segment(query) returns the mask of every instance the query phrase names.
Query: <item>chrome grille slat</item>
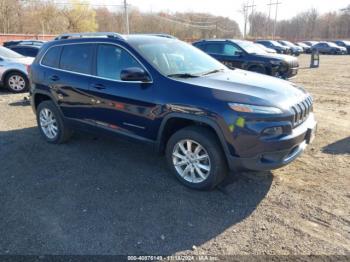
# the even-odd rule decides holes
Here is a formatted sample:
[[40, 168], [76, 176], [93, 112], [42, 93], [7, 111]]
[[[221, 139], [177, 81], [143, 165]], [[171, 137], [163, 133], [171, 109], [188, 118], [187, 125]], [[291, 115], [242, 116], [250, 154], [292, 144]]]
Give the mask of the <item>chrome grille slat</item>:
[[310, 96], [308, 97], [302, 101], [296, 104], [291, 107], [292, 111], [294, 114], [293, 123], [293, 127], [295, 127], [301, 124], [307, 119], [309, 115], [312, 110], [313, 102], [312, 98]]

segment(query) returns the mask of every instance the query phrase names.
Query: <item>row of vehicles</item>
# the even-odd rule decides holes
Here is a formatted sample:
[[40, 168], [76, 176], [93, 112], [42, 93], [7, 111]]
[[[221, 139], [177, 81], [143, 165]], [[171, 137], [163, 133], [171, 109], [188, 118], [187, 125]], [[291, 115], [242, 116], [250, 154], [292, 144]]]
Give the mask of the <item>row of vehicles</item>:
[[[313, 112], [313, 100], [308, 92], [298, 85], [279, 78], [249, 71], [226, 66], [218, 61], [221, 52], [238, 57], [254, 60], [252, 56], [261, 56], [276, 67], [283, 67], [280, 60], [272, 58], [270, 54], [255, 50], [259, 47], [249, 41], [227, 40], [217, 41], [212, 40], [200, 41], [191, 45], [172, 37], [161, 35], [122, 35], [115, 33], [97, 33], [83, 34], [64, 34], [42, 46], [29, 71], [31, 105], [36, 116], [38, 128], [44, 140], [53, 144], [65, 143], [76, 130], [127, 137], [150, 144], [165, 156], [170, 169], [182, 184], [194, 189], [212, 189], [222, 181], [230, 170], [271, 170], [288, 164], [296, 159], [313, 140], [316, 130], [316, 122]], [[255, 71], [245, 66], [251, 62], [243, 62], [239, 67]], [[274, 67], [271, 72], [277, 72]]]
[[293, 43], [289, 41], [279, 40], [278, 41], [272, 40], [257, 40], [256, 43], [260, 44], [280, 54], [291, 54], [297, 56], [303, 53], [307, 53], [318, 52], [322, 54], [334, 54], [332, 55], [341, 54], [350, 54], [350, 41], [342, 40], [333, 41], [329, 42], [325, 41], [317, 42], [319, 41], [305, 41], [301, 42]]

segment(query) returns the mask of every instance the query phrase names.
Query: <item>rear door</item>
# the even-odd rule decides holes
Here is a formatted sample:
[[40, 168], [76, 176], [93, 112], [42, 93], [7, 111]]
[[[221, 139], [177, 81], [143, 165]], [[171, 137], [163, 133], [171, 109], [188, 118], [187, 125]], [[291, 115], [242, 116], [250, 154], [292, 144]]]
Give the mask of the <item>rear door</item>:
[[94, 104], [94, 109], [93, 118], [97, 126], [132, 136], [140, 137], [152, 140], [156, 138], [156, 130], [154, 110], [156, 110], [156, 105], [154, 102], [154, 94], [153, 83], [131, 82], [120, 80], [121, 70], [132, 67], [139, 67], [146, 71], [146, 69], [133, 55], [124, 48], [118, 45], [105, 43], [107, 44], [97, 44], [96, 52], [95, 67], [94, 72], [96, 76], [92, 81], [90, 87], [90, 92], [93, 96]]
[[205, 51], [216, 59], [218, 60], [227, 66], [232, 69], [235, 68], [242, 68], [243, 58], [243, 52], [239, 47], [232, 43], [228, 42], [211, 42], [206, 44]]
[[[65, 117], [78, 121], [91, 122], [91, 97], [88, 93], [89, 89], [89, 85], [92, 77], [92, 63], [94, 52], [94, 44], [86, 43], [70, 44], [54, 47], [49, 49], [43, 58], [42, 65], [46, 67], [45, 74], [45, 81], [58, 102]], [[60, 59], [56, 60], [57, 54]]]

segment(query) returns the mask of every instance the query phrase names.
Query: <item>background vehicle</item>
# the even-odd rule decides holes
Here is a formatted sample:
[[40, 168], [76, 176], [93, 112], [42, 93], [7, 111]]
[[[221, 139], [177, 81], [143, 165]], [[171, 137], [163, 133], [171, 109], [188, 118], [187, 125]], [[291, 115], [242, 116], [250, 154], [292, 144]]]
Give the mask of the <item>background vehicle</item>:
[[299, 56], [303, 51], [304, 50], [300, 47], [288, 41], [284, 40], [279, 40], [278, 42], [284, 46], [289, 47], [291, 50], [291, 54], [297, 56]]
[[40, 49], [40, 46], [32, 45], [26, 45], [18, 44], [20, 45], [10, 46], [8, 48], [15, 52], [27, 57], [36, 57]]
[[345, 54], [347, 53], [347, 49], [345, 47], [341, 47], [331, 42], [321, 42], [312, 46], [312, 50], [314, 51], [315, 50], [319, 52], [321, 54], [334, 54], [332, 55], [339, 54]]
[[311, 47], [314, 45], [320, 43], [317, 41], [305, 41], [301, 42]]
[[268, 53], [273, 54], [277, 54], [276, 50], [269, 48], [261, 44], [257, 43], [254, 44], [256, 45]]
[[258, 40], [255, 42], [263, 45], [268, 48], [273, 49], [279, 54], [290, 54], [291, 52], [291, 51], [290, 47], [284, 46], [277, 42], [278, 41], [270, 40]]
[[332, 42], [334, 42], [334, 43], [341, 47], [343, 47], [347, 49], [347, 53], [350, 54], [350, 41], [342, 40], [337, 40]]
[[268, 53], [254, 43], [249, 41], [239, 40], [223, 40], [214, 39], [210, 40], [203, 40], [193, 43], [193, 45], [199, 48], [232, 69], [235, 68], [240, 68], [246, 70], [278, 77], [285, 78], [293, 77], [297, 74], [299, 65], [297, 59], [291, 56], [271, 54]]
[[311, 53], [311, 47], [308, 45], [302, 42], [299, 42], [295, 44], [297, 45], [303, 49], [303, 52], [308, 54]]
[[4, 47], [8, 47], [18, 45], [32, 45], [39, 46], [43, 45], [46, 41], [36, 40], [20, 40], [16, 41], [8, 41], [3, 43], [3, 45]]
[[211, 189], [221, 182], [229, 169], [270, 170], [288, 164], [300, 155], [313, 138], [316, 124], [312, 111], [312, 100], [305, 90], [287, 81], [237, 69], [231, 70], [205, 53], [190, 45], [176, 39], [146, 35], [124, 35], [105, 33], [106, 38], [102, 38], [100, 34], [86, 34], [82, 39], [80, 34], [65, 35], [44, 46], [31, 67], [31, 103], [37, 118], [38, 127], [44, 139], [51, 143], [62, 143], [68, 140], [74, 127], [101, 133], [119, 134], [153, 144], [160, 152], [165, 153], [170, 168], [181, 182], [189, 187], [197, 189]]
[[33, 58], [23, 56], [9, 49], [0, 46], [0, 83], [9, 90], [16, 93], [25, 91], [29, 89], [28, 71], [29, 67], [33, 60]]

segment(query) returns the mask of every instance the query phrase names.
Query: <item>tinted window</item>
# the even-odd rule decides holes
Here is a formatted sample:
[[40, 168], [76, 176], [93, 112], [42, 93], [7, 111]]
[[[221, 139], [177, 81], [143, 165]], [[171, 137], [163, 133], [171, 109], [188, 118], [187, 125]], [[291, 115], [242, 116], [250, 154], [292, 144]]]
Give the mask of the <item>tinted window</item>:
[[196, 43], [195, 46], [200, 49], [203, 50], [205, 50], [206, 45], [202, 43]]
[[120, 75], [122, 70], [131, 67], [137, 67], [142, 68], [138, 62], [126, 51], [123, 49], [113, 45], [99, 45], [97, 52], [97, 60], [96, 71], [98, 76], [111, 79], [120, 80]]
[[222, 54], [222, 44], [218, 43], [208, 43], [206, 47], [206, 52], [213, 54]]
[[56, 68], [58, 67], [59, 63], [60, 56], [62, 47], [58, 46], [54, 47], [53, 47], [48, 50], [43, 58], [41, 63], [44, 65]]
[[76, 44], [72, 45], [67, 45], [63, 47], [63, 49], [60, 62], [60, 68], [64, 70], [81, 73], [87, 74], [91, 73], [91, 65], [93, 50], [93, 45], [91, 44]]
[[32, 48], [16, 47], [12, 48], [12, 50], [16, 52], [25, 56], [34, 57], [37, 55], [38, 51], [38, 49]]

